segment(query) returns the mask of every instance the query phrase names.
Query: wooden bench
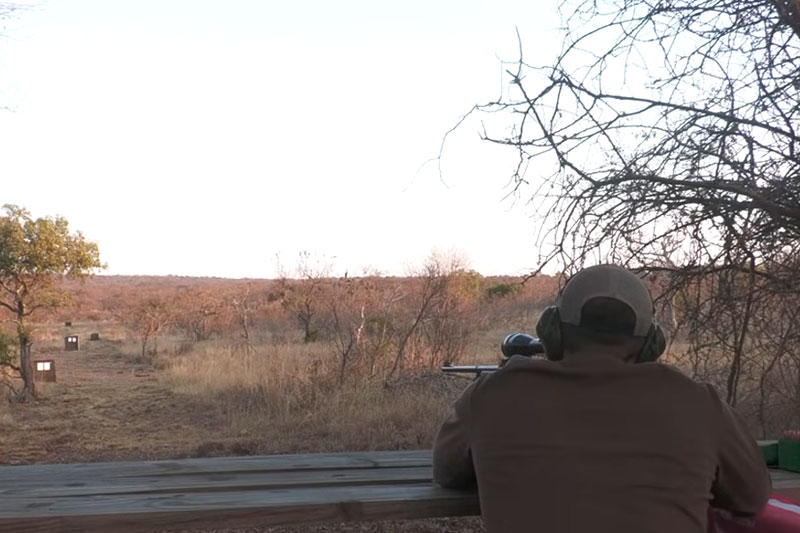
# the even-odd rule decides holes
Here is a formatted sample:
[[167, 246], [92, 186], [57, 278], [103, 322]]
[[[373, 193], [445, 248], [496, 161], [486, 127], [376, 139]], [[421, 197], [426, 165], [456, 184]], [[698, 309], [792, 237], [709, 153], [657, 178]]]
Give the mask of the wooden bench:
[[0, 532], [120, 532], [183, 528], [248, 527], [288, 524], [473, 515], [479, 513], [476, 494], [442, 489], [431, 484], [431, 455], [429, 451], [385, 452], [213, 458], [155, 461], [16, 466], [0, 466]]
[[[431, 484], [431, 455], [429, 451], [355, 453], [213, 458], [130, 462], [0, 466], [0, 531], [25, 533], [62, 532], [123, 532], [173, 529], [254, 527], [306, 523], [477, 515], [480, 511], [475, 493], [442, 489]], [[776, 491], [800, 491], [800, 475], [778, 472], [773, 476]]]

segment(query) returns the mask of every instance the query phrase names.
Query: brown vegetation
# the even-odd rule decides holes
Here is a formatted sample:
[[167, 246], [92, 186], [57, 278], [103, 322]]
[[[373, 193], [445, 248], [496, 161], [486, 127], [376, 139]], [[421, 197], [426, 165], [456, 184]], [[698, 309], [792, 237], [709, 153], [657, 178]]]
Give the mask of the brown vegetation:
[[[317, 282], [307, 322], [296, 314], [286, 294], [305, 290], [304, 280], [244, 280], [95, 277], [81, 285], [65, 280], [62, 286], [75, 295], [72, 302], [33, 326], [33, 357], [54, 359], [59, 382], [40, 384], [40, 398], [31, 404], [0, 405], [0, 463], [61, 462], [357, 450], [430, 448], [437, 426], [468, 380], [440, 374], [436, 367], [446, 360], [496, 362], [499, 358], [499, 341], [508, 329], [530, 330], [540, 307], [554, 298], [556, 280], [540, 280], [525, 287], [512, 279], [487, 279], [469, 271], [434, 263], [413, 278], [320, 278]], [[481, 531], [477, 519], [443, 520], [319, 527], [302, 531]], [[64, 352], [63, 339], [67, 334], [81, 336], [81, 352]], [[90, 332], [99, 332], [101, 341], [88, 342]]]

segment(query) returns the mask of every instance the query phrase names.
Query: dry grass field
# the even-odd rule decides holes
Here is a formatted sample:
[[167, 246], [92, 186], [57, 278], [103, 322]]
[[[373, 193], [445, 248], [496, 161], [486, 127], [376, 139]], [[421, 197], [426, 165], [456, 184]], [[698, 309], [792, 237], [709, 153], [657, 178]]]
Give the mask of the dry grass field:
[[[69, 330], [58, 324], [39, 325], [33, 358], [54, 360], [58, 382], [41, 384], [39, 401], [14, 406], [0, 401], [0, 463], [13, 464], [102, 461], [353, 450], [412, 449], [429, 447], [437, 427], [448, 407], [466, 383], [465, 379], [431, 372], [417, 374], [385, 388], [380, 382], [347, 381], [343, 386], [325, 380], [323, 344], [257, 344], [249, 353], [214, 340], [187, 346], [176, 340], [163, 339], [160, 355], [152, 361], [142, 361], [138, 347], [128, 339], [125, 330], [114, 323], [76, 323]], [[478, 519], [452, 519], [378, 523], [321, 525], [316, 527], [268, 529], [262, 531], [359, 531], [386, 532], [481, 531]], [[67, 332], [79, 335], [82, 348], [77, 352], [64, 352], [63, 337]], [[100, 332], [101, 341], [88, 342], [90, 332]]]
[[[42, 462], [68, 462], [192, 456], [206, 436], [219, 434], [223, 418], [215, 406], [173, 392], [164, 386], [154, 366], [128, 358], [121, 350], [124, 342], [114, 338], [87, 343], [88, 333], [80, 336], [83, 343], [79, 352], [66, 352], [54, 342], [46, 342], [34, 347], [34, 359], [52, 359], [55, 363], [58, 383], [40, 383], [40, 399], [32, 403], [8, 405], [2, 403], [0, 419], [0, 462], [11, 464]], [[82, 328], [72, 328], [80, 334]]]

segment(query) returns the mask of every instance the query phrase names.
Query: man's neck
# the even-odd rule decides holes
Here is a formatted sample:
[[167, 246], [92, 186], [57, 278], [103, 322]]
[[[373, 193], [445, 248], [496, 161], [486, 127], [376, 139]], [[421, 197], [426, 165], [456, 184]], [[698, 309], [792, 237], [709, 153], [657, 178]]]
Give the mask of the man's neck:
[[595, 345], [590, 347], [586, 347], [575, 351], [566, 351], [564, 354], [564, 361], [579, 364], [632, 364], [636, 356], [624, 352], [617, 347], [601, 345]]

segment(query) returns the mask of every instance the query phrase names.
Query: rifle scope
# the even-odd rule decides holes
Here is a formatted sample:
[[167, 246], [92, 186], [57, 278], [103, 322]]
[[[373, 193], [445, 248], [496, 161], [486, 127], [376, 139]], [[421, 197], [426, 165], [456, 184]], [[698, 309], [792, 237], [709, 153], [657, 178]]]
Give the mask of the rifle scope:
[[467, 373], [474, 374], [476, 378], [483, 372], [490, 372], [498, 370], [509, 358], [515, 355], [531, 356], [544, 354], [544, 347], [539, 339], [530, 335], [522, 333], [511, 333], [506, 336], [501, 343], [502, 359], [500, 365], [487, 365], [453, 366], [445, 365], [440, 369], [446, 373]]
[[531, 356], [544, 353], [544, 347], [539, 339], [530, 335], [522, 333], [511, 333], [504, 338], [501, 344], [501, 351], [505, 359], [509, 358], [515, 355]]

